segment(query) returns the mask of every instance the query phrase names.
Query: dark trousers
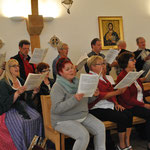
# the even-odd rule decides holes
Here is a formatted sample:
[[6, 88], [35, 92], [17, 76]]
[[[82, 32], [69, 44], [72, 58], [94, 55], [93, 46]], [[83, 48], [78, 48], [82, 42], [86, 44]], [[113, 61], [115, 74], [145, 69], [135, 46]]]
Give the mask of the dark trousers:
[[136, 106], [130, 109], [128, 109], [129, 111], [133, 113], [133, 115], [144, 119], [146, 120], [146, 124], [145, 129], [148, 141], [150, 142], [150, 110], [143, 107]]
[[106, 109], [98, 108], [97, 109], [93, 109], [89, 111], [90, 113], [99, 119], [103, 121], [109, 121], [117, 123], [118, 131], [119, 132], [125, 132], [126, 130], [126, 128], [128, 128], [132, 127], [132, 124], [133, 116], [131, 112], [125, 109], [125, 110], [121, 112], [121, 111], [114, 110], [110, 109]]

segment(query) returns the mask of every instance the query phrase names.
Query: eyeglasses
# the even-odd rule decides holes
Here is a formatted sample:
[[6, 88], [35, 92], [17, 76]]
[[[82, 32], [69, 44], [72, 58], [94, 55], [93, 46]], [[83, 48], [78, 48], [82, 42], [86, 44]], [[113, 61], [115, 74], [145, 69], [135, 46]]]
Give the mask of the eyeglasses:
[[23, 48], [21, 49], [30, 51], [30, 49], [28, 48]]
[[103, 63], [95, 64], [96, 65], [100, 65], [98, 66], [102, 65], [106, 65], [106, 63], [104, 62]]
[[50, 72], [52, 70], [48, 69], [46, 70], [42, 70], [42, 72]]
[[13, 68], [21, 67], [18, 65], [12, 65], [8, 67], [15, 67]]
[[134, 62], [135, 61], [134, 57], [133, 59], [129, 59], [129, 61], [133, 61]]

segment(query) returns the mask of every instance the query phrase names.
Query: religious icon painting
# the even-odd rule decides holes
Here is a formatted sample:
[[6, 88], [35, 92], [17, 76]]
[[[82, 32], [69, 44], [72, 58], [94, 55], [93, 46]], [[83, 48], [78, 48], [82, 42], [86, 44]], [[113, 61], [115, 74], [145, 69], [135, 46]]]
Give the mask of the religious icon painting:
[[123, 20], [121, 16], [117, 16], [113, 17], [114, 16], [106, 17], [100, 17], [99, 15], [98, 19], [99, 31], [100, 38], [102, 43], [102, 49], [116, 49], [117, 47], [117, 43], [119, 40], [123, 40], [124, 39], [123, 34]]

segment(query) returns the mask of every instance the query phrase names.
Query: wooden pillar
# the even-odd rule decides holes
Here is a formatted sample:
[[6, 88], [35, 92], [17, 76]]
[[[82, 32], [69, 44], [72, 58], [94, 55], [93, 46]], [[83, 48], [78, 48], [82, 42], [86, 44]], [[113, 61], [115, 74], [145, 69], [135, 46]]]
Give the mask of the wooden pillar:
[[27, 26], [27, 30], [30, 36], [31, 45], [31, 49], [33, 53], [34, 48], [40, 48], [40, 33], [41, 33], [44, 26], [43, 20], [43, 16], [42, 15], [38, 15], [38, 0], [31, 0], [31, 3], [32, 15], [28, 15], [28, 18], [26, 22]]

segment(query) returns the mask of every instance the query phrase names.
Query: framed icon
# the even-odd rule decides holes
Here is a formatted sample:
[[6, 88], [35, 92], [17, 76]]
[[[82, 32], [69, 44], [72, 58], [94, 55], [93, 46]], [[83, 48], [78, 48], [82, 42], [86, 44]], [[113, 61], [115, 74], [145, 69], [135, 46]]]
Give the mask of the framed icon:
[[99, 33], [102, 44], [102, 48], [103, 50], [106, 49], [116, 49], [117, 47], [117, 42], [120, 40], [124, 40], [123, 31], [123, 20], [121, 16], [112, 16], [108, 17], [100, 16], [98, 17]]

